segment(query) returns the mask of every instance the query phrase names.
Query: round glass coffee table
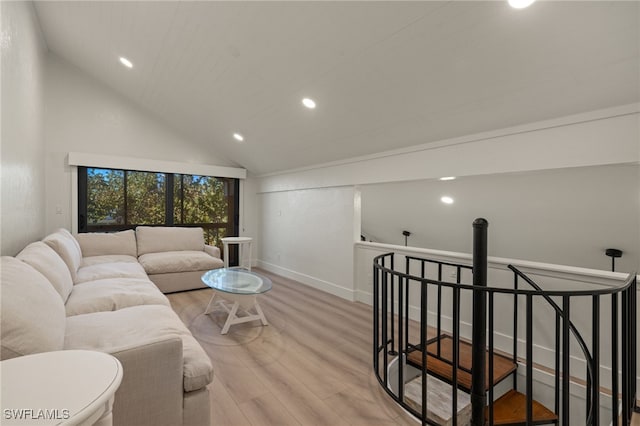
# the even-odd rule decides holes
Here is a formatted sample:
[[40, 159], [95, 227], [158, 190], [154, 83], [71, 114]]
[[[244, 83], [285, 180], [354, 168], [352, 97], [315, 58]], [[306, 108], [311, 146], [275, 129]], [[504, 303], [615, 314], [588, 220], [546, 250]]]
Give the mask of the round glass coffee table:
[[[216, 307], [221, 307], [229, 314], [220, 334], [227, 334], [231, 325], [257, 320], [261, 321], [263, 326], [269, 325], [257, 301], [257, 296], [272, 289], [272, 283], [270, 279], [256, 273], [240, 268], [221, 268], [206, 272], [201, 279], [208, 287], [212, 288], [214, 292], [204, 313], [207, 314], [214, 311]], [[244, 312], [244, 316], [238, 316], [239, 312]], [[232, 305], [228, 306], [230, 301]]]

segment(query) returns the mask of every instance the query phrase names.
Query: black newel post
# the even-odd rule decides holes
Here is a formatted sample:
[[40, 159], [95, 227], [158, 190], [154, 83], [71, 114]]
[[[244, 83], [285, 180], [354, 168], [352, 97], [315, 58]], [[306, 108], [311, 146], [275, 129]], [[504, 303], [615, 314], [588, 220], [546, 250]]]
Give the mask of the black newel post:
[[[473, 295], [473, 317], [472, 340], [472, 383], [471, 388], [472, 426], [482, 426], [485, 422], [486, 390], [485, 388], [486, 364], [486, 292], [477, 290]], [[486, 287], [487, 283], [487, 235], [488, 223], [486, 219], [478, 218], [473, 223], [473, 286]]]

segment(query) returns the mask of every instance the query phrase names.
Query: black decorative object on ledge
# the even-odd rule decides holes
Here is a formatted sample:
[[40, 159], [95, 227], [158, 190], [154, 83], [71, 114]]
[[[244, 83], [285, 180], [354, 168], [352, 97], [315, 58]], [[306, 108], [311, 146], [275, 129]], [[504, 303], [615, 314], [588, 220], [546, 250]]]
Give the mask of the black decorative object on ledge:
[[411, 232], [406, 230], [405, 230], [401, 233], [404, 235], [405, 239], [405, 246], [409, 245], [408, 244], [408, 238], [411, 234]]
[[605, 250], [605, 254], [610, 257], [611, 257], [612, 261], [612, 272], [615, 272], [615, 258], [619, 258], [622, 257], [623, 252], [621, 250], [612, 248], [609, 248]]

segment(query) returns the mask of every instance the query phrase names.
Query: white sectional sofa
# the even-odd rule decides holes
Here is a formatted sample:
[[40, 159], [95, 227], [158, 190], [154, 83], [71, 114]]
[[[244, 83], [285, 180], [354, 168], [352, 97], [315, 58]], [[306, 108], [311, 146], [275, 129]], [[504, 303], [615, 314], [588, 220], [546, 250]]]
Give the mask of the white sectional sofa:
[[[210, 406], [208, 384], [213, 380], [213, 370], [209, 357], [172, 309], [167, 298], [150, 279], [138, 256], [138, 246], [135, 231], [125, 231], [112, 234], [82, 234], [75, 237], [65, 230], [59, 230], [40, 241], [30, 244], [15, 257], [2, 257], [0, 330], [2, 334], [0, 356], [3, 360], [34, 353], [71, 349], [95, 350], [110, 353], [122, 362], [124, 374], [122, 384], [116, 393], [113, 410], [114, 425], [210, 425]], [[151, 248], [140, 257], [155, 253], [160, 255], [146, 258], [147, 266], [152, 265], [154, 260], [167, 258], [152, 250], [167, 246], [159, 243], [155, 246], [147, 241]], [[181, 240], [179, 229], [173, 229], [171, 241], [175, 242], [190, 240], [186, 236]], [[197, 248], [186, 245], [173, 245], [177, 250]], [[158, 273], [152, 275], [180, 273], [175, 271]], [[195, 234], [191, 227], [185, 234]]]

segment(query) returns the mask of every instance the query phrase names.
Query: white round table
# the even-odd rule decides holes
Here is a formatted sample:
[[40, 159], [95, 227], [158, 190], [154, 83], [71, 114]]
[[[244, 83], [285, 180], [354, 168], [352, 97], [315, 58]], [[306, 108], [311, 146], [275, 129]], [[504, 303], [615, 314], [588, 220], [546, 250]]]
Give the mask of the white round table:
[[0, 362], [1, 402], [0, 425], [90, 425], [109, 426], [113, 423], [111, 411], [114, 395], [121, 383], [123, 372], [121, 363], [114, 357], [106, 353], [82, 350], [68, 350], [42, 353], [14, 358]]
[[223, 246], [224, 267], [229, 269], [229, 244], [237, 244], [238, 246], [239, 267], [249, 270], [251, 270], [251, 251], [252, 237], [225, 237], [221, 239]]

